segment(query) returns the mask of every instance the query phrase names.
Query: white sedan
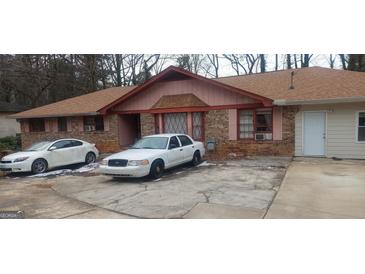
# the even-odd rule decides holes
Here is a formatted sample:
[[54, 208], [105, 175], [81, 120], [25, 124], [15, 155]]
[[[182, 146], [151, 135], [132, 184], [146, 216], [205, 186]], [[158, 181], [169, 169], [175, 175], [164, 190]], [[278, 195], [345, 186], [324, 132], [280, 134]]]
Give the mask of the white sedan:
[[115, 177], [143, 177], [149, 175], [154, 179], [160, 178], [162, 175], [164, 170], [184, 163], [191, 162], [195, 165], [199, 164], [205, 153], [205, 149], [202, 142], [195, 141], [189, 136], [182, 134], [159, 134], [145, 137], [136, 142], [136, 143], [127, 150], [112, 155], [104, 159], [99, 167], [99, 172], [103, 174]]
[[89, 143], [78, 139], [61, 139], [54, 141], [45, 141], [34, 144], [24, 151], [8, 155], [2, 158], [0, 162], [0, 170], [10, 172], [28, 172], [30, 171], [35, 174], [43, 173], [50, 169], [61, 166], [84, 162], [88, 164], [96, 161], [99, 153], [94, 144]]

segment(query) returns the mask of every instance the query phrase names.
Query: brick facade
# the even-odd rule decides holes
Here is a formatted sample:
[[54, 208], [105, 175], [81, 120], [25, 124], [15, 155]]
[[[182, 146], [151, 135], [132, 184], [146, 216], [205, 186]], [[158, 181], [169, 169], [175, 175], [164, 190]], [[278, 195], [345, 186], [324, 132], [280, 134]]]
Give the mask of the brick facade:
[[[120, 150], [118, 128], [118, 124], [119, 120], [118, 115], [110, 115], [105, 118], [109, 120], [104, 122], [105, 131], [93, 131], [91, 132], [83, 131], [82, 125], [83, 117], [68, 117], [68, 130], [63, 132], [58, 132], [57, 128], [57, 124], [53, 123], [54, 126], [46, 126], [47, 132], [27, 132], [26, 127], [28, 126], [26, 121], [21, 122], [22, 131], [21, 136], [22, 144], [22, 148], [25, 148], [36, 142], [47, 140], [53, 140], [61, 138], [75, 138], [83, 140], [91, 143], [95, 143], [100, 152], [105, 153], [116, 152]], [[47, 119], [46, 122], [47, 123], [55, 119]]]
[[[290, 156], [294, 155], [294, 141], [295, 115], [298, 111], [298, 107], [293, 106], [289, 107], [283, 107], [282, 118], [282, 140], [268, 141], [242, 140], [229, 140], [229, 117], [228, 110], [213, 110], [205, 113], [205, 142], [213, 138], [217, 143], [215, 151], [207, 153], [208, 159], [219, 159], [238, 158], [246, 156], [259, 155], [275, 155]], [[36, 142], [44, 140], [52, 140], [60, 138], [76, 138], [95, 143], [100, 152], [105, 153], [110, 153], [122, 150], [119, 143], [119, 119], [118, 115], [109, 115], [105, 124], [105, 131], [99, 131], [87, 132], [83, 131], [82, 125], [83, 117], [68, 117], [68, 130], [63, 132], [58, 132], [55, 118], [47, 119], [46, 132], [29, 132], [27, 123], [24, 121], [21, 122], [22, 131], [21, 136], [23, 149]], [[153, 114], [145, 113], [140, 114], [141, 130], [141, 135], [144, 136], [150, 135], [155, 133], [155, 120]]]
[[[217, 143], [215, 151], [207, 153], [207, 157], [210, 159], [220, 159], [237, 158], [256, 155], [267, 155], [294, 156], [294, 143], [295, 115], [298, 111], [298, 107], [294, 106], [290, 106], [286, 107], [283, 107], [282, 118], [282, 140], [265, 141], [245, 140], [229, 140], [229, 119], [228, 110], [213, 110], [205, 113], [205, 142], [213, 138]], [[154, 134], [155, 121], [153, 114], [141, 114], [141, 126], [142, 136]]]
[[228, 135], [228, 129], [229, 125], [228, 120], [228, 110], [210, 111], [205, 116], [206, 126], [205, 130], [206, 134], [206, 140], [215, 139], [217, 143], [215, 151], [207, 153], [207, 157], [211, 159], [218, 159], [237, 158], [256, 155], [269, 155], [292, 156], [294, 155], [294, 143], [295, 115], [298, 111], [298, 107], [294, 106], [283, 107], [282, 128], [282, 140], [266, 141], [244, 140], [229, 140]]

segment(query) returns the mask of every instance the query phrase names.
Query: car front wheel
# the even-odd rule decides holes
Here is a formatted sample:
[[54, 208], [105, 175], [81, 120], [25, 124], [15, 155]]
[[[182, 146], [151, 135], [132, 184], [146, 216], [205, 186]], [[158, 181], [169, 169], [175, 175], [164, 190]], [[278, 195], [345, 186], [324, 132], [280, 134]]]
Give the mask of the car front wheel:
[[32, 165], [32, 173], [37, 174], [43, 173], [47, 171], [48, 166], [46, 161], [43, 159], [38, 159], [34, 161]]
[[154, 161], [152, 165], [150, 171], [150, 177], [153, 179], [159, 179], [162, 175], [164, 171], [164, 165], [162, 161]]

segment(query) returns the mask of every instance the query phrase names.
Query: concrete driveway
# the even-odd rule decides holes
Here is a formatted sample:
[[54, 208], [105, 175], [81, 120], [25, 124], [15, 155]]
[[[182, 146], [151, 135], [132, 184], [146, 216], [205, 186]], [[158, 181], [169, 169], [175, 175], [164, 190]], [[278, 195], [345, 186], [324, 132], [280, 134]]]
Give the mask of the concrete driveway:
[[0, 179], [0, 210], [24, 210], [26, 218], [263, 218], [275, 195], [291, 159], [283, 157], [257, 157], [243, 160], [220, 162], [204, 163], [198, 167], [183, 166], [170, 171], [159, 180], [151, 181], [136, 179], [113, 180], [109, 177], [94, 174], [58, 176], [49, 178], [40, 178]]
[[358, 160], [350, 161], [336, 161], [328, 159], [324, 159], [296, 158], [291, 164], [287, 171], [285, 178], [275, 199], [266, 216], [268, 218], [365, 218], [365, 161]]

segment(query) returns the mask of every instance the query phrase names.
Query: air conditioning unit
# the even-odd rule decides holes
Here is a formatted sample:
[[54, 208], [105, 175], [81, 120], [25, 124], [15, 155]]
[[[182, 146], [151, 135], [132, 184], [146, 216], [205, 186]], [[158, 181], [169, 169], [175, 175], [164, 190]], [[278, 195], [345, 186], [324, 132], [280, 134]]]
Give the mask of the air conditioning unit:
[[85, 131], [94, 131], [95, 130], [95, 126], [91, 125], [87, 125], [84, 127]]
[[259, 141], [268, 140], [272, 140], [272, 133], [256, 133], [255, 136], [255, 140]]

